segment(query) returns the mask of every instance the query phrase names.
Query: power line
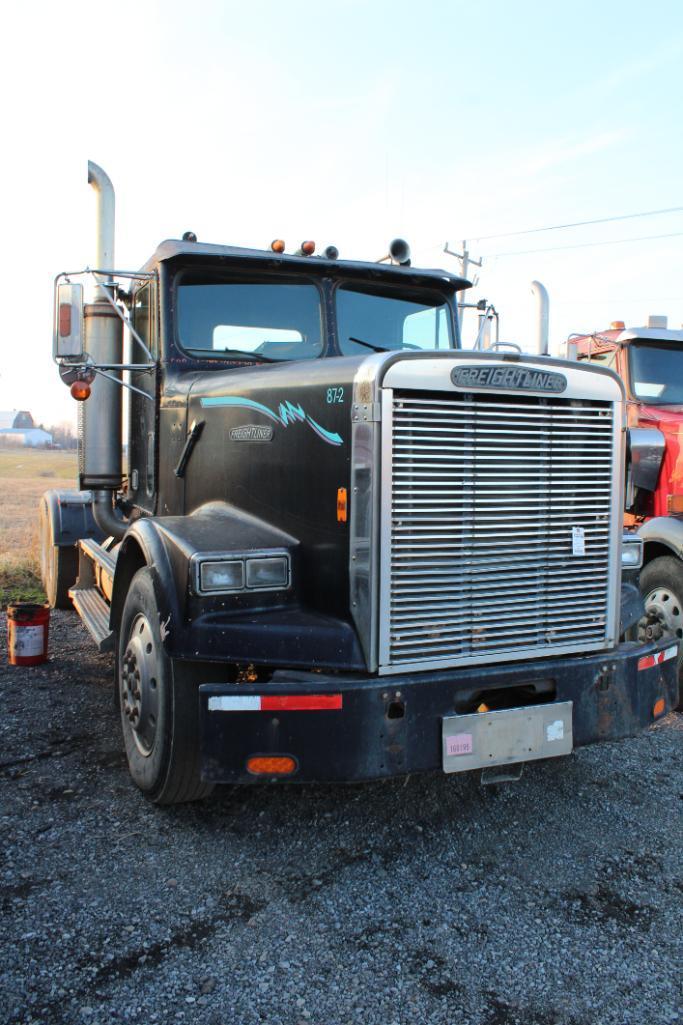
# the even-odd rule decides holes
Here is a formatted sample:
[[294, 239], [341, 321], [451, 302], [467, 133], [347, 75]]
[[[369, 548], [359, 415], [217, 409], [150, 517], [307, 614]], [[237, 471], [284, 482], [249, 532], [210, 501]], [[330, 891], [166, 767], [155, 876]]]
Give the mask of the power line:
[[643, 241], [670, 238], [683, 236], [683, 232], [677, 232], [664, 234], [596, 242], [556, 247], [536, 249], [530, 250], [483, 254], [488, 258], [496, 258], [550, 252], [570, 250]]
[[609, 217], [537, 228], [489, 235], [485, 236], [472, 237], [471, 240], [479, 242], [496, 238], [502, 238], [551, 231], [567, 229], [576, 227], [607, 223], [631, 219], [681, 212], [683, 207], [677, 207]]

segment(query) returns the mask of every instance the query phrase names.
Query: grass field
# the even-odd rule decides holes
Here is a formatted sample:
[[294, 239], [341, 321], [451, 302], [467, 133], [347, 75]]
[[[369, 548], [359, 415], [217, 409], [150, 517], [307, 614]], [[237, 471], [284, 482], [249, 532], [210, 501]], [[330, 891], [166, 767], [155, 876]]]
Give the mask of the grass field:
[[4, 608], [9, 601], [22, 600], [44, 600], [39, 578], [38, 505], [41, 494], [52, 487], [68, 488], [77, 486], [77, 455], [75, 451], [31, 450], [16, 448], [0, 448], [0, 607]]

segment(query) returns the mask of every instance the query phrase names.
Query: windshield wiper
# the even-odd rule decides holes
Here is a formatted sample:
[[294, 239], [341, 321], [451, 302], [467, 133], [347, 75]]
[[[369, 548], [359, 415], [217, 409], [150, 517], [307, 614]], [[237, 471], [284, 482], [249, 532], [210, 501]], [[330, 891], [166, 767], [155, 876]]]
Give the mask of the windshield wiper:
[[393, 351], [389, 347], [381, 346], [376, 345], [352, 336], [348, 336], [348, 340], [352, 342], [360, 345], [372, 350], [376, 352], [382, 352]]
[[210, 350], [198, 347], [185, 347], [185, 351], [199, 355], [204, 355], [208, 358], [220, 358], [226, 355], [232, 355], [249, 358], [261, 362], [281, 362], [281, 360], [256, 352], [252, 352], [240, 350], [230, 349], [217, 350], [215, 349]]

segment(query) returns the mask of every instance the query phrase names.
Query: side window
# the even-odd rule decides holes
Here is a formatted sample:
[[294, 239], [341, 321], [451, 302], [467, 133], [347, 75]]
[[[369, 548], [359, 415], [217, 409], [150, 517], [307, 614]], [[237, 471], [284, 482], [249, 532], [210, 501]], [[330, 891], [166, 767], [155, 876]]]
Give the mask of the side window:
[[430, 350], [449, 348], [449, 333], [446, 307], [435, 307], [421, 310], [405, 318], [403, 329], [403, 346]]
[[587, 354], [581, 357], [584, 361], [593, 363], [599, 366], [618, 371], [617, 362], [618, 349], [616, 348], [599, 351], [592, 350], [590, 357]]
[[[133, 301], [132, 318], [134, 328], [149, 350], [154, 354], [151, 319], [151, 303], [150, 296], [151, 290], [149, 284], [146, 284], [135, 293]], [[132, 338], [132, 362], [137, 363], [148, 362], [148, 358], [135, 338]]]

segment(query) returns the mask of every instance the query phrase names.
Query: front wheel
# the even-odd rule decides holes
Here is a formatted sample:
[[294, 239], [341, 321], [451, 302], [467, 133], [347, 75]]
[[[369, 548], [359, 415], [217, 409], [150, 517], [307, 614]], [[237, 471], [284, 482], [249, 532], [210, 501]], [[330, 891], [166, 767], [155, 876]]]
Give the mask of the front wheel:
[[640, 587], [647, 613], [654, 614], [663, 632], [663, 636], [670, 637], [679, 644], [678, 665], [679, 697], [678, 711], [683, 710], [683, 562], [672, 556], [662, 556], [654, 559], [643, 568], [640, 575]]
[[124, 740], [130, 774], [136, 784], [151, 801], [158, 804], [173, 804], [203, 799], [213, 790], [212, 785], [201, 781], [199, 767], [199, 705], [196, 685], [166, 653], [161, 640], [160, 617], [151, 570], [145, 566], [133, 576], [124, 605], [118, 637], [118, 681], [120, 709]]

